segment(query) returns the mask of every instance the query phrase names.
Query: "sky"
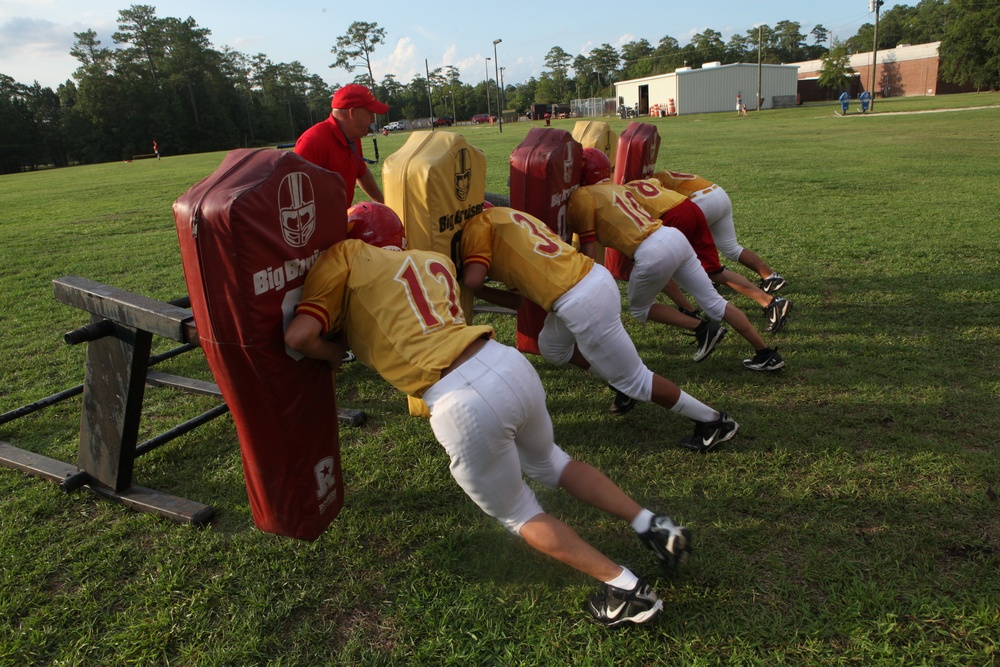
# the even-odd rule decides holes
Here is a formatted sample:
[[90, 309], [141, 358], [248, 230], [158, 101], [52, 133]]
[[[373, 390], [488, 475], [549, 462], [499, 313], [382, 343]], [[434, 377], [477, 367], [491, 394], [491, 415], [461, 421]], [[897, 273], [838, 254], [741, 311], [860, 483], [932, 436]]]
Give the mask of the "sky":
[[[684, 46], [692, 36], [710, 28], [722, 34], [723, 41], [763, 24], [773, 27], [782, 20], [798, 22], [810, 45], [812, 28], [820, 24], [840, 40], [852, 37], [863, 24], [875, 22], [866, 0], [828, 0], [824, 2], [716, 0], [683, 3], [666, 0], [640, 0], [623, 4], [588, 0], [544, 2], [422, 2], [389, 0], [349, 3], [326, 0], [270, 1], [246, 0], [242, 2], [170, 0], [0, 0], [0, 72], [23, 84], [37, 83], [54, 89], [71, 77], [79, 63], [68, 54], [75, 40], [74, 33], [93, 29], [104, 47], [115, 47], [111, 35], [117, 28], [118, 11], [137, 3], [155, 6], [157, 17], [193, 18], [200, 27], [211, 30], [210, 41], [219, 50], [226, 46], [250, 55], [264, 53], [273, 63], [296, 61], [331, 85], [350, 83], [357, 73], [328, 67], [334, 61], [330, 49], [354, 21], [374, 23], [385, 30], [386, 41], [374, 51], [372, 64], [376, 82], [389, 73], [404, 85], [429, 68], [456, 66], [462, 82], [474, 85], [488, 76], [495, 79], [494, 47], [504, 84], [521, 83], [546, 71], [544, 60], [551, 47], [558, 46], [574, 57], [606, 43], [615, 47], [644, 38], [654, 46], [668, 34]], [[886, 0], [882, 12], [900, 3]]]

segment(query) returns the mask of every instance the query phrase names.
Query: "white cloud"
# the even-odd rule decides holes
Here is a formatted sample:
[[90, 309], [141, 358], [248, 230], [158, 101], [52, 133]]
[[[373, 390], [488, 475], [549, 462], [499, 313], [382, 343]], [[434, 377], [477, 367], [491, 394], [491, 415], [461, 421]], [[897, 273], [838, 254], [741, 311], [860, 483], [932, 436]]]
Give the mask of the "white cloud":
[[67, 54], [74, 43], [73, 29], [42, 19], [15, 17], [0, 24], [0, 57], [42, 57]]

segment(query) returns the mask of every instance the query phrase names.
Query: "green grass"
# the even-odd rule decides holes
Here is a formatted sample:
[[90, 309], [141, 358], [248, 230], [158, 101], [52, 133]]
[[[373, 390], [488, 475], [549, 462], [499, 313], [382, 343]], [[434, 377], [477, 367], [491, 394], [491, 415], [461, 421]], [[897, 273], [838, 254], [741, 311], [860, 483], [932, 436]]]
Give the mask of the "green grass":
[[[543, 504], [614, 558], [653, 580], [667, 606], [654, 626], [609, 632], [588, 622], [580, 607], [594, 582], [531, 551], [485, 516], [459, 491], [426, 422], [407, 417], [404, 398], [363, 367], [352, 366], [339, 377], [339, 400], [370, 414], [365, 428], [340, 430], [347, 491], [345, 510], [326, 533], [311, 544], [255, 531], [246, 498], [236, 436], [229, 417], [214, 421], [139, 460], [135, 483], [214, 505], [218, 517], [206, 530], [182, 527], [10, 470], [0, 470], [0, 665], [434, 665], [997, 664], [1000, 632], [1000, 446], [1000, 203], [1000, 108], [907, 114], [896, 112], [999, 105], [999, 94], [877, 100], [874, 115], [835, 117], [836, 103], [750, 115], [718, 114], [655, 119], [663, 141], [658, 166], [703, 174], [724, 186], [733, 198], [739, 238], [787, 277], [795, 318], [775, 339], [789, 365], [780, 374], [759, 376], [740, 367], [749, 347], [733, 334], [704, 363], [692, 364], [690, 339], [661, 327], [625, 321], [646, 363], [694, 395], [732, 413], [743, 426], [738, 438], [713, 455], [696, 457], [674, 445], [690, 429], [686, 420], [646, 405], [620, 420], [606, 414], [611, 396], [597, 379], [533, 359], [548, 393], [557, 439], [570, 453], [600, 467], [645, 506], [665, 511], [692, 528], [697, 545], [693, 560], [676, 580], [662, 576], [627, 528], [556, 491], [538, 490]], [[86, 314], [53, 301], [51, 280], [71, 273], [168, 301], [185, 293], [170, 204], [222, 161], [221, 153], [0, 176], [0, 313], [0, 413], [81, 382], [85, 348], [62, 345], [61, 333], [87, 322]], [[0, 427], [0, 440], [65, 461], [75, 461], [80, 416], [78, 398]], [[505, 193], [509, 155], [533, 124], [453, 128], [488, 155], [488, 191]], [[149, 389], [140, 437], [149, 437], [207, 408], [213, 401]], [[163, 364], [163, 370], [209, 378], [197, 352]], [[383, 157], [402, 146], [408, 132], [378, 138]], [[500, 341], [513, 342], [512, 319], [493, 315]], [[763, 318], [747, 299], [731, 297], [759, 325]]]

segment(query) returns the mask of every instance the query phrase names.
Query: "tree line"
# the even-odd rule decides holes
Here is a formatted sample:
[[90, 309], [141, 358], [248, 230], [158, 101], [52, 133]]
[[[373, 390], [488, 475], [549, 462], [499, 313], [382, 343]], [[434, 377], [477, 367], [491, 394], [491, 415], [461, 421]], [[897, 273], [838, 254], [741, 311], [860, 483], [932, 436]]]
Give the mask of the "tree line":
[[[190, 18], [157, 17], [154, 5], [133, 5], [119, 12], [113, 49], [101, 43], [93, 29], [78, 33], [70, 53], [80, 62], [76, 72], [56, 89], [19, 83], [0, 72], [0, 174], [33, 168], [119, 160], [151, 153], [154, 138], [167, 155], [292, 142], [303, 131], [329, 114], [329, 99], [339, 84], [331, 86], [297, 61], [276, 64], [264, 54], [249, 55], [226, 47], [217, 50], [210, 41], [211, 32]], [[832, 73], [853, 53], [872, 50], [876, 26], [867, 23], [845, 41], [830, 40], [830, 32], [818, 24], [807, 36], [796, 21], [781, 21], [773, 27], [761, 25], [723, 41], [721, 33], [710, 29], [696, 35], [685, 46], [669, 35], [654, 44], [643, 38], [615, 47], [605, 43], [586, 54], [574, 55], [555, 45], [545, 55], [546, 70], [537, 78], [502, 85], [504, 108], [524, 114], [531, 104], [565, 103], [574, 98], [611, 97], [614, 82], [671, 72], [682, 66], [699, 67], [707, 62], [747, 62], [784, 63], [826, 58]], [[892, 48], [899, 44], [941, 41], [942, 77], [947, 81], [995, 89], [1000, 83], [1000, 0], [922, 0], [915, 6], [898, 5], [879, 16], [878, 49]], [[376, 82], [370, 67], [375, 50], [385, 43], [386, 32], [375, 23], [354, 22], [332, 47], [333, 67], [344, 67], [390, 105], [388, 120], [449, 114], [464, 120], [477, 113], [488, 113], [487, 99], [500, 89], [492, 79], [465, 84], [457, 67], [437, 68], [404, 84], [391, 74]]]

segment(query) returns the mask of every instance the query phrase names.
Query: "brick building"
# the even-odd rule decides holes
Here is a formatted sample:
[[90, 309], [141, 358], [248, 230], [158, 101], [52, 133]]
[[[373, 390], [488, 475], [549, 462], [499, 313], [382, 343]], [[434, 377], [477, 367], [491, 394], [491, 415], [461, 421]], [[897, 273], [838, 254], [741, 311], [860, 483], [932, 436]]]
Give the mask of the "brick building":
[[[939, 70], [940, 60], [939, 51], [940, 41], [917, 45], [900, 44], [896, 47], [877, 51], [877, 66], [875, 74], [875, 90], [871, 92], [877, 97], [923, 96], [975, 91], [975, 87], [951, 84], [941, 81]], [[798, 66], [798, 93], [801, 101], [819, 101], [837, 98], [841, 91], [823, 89], [818, 86], [818, 79], [822, 64], [821, 60], [792, 63]], [[849, 92], [854, 99], [862, 91], [871, 89], [872, 79], [873, 52], [850, 55], [849, 62], [855, 73], [852, 79]]]

